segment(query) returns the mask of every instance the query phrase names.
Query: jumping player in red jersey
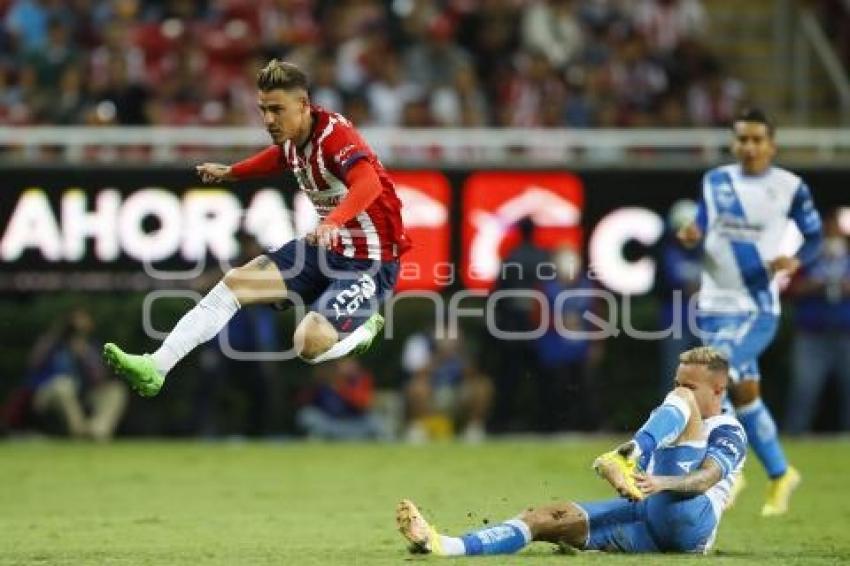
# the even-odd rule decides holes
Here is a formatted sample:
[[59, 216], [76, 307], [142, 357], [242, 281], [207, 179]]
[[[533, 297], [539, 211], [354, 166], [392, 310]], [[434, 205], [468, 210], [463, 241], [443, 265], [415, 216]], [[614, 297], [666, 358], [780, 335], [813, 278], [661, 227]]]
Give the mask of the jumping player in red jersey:
[[273, 144], [261, 152], [232, 166], [207, 162], [196, 167], [205, 184], [292, 172], [301, 188], [314, 204], [321, 221], [315, 230], [303, 239], [293, 240], [278, 249], [259, 256], [230, 272], [192, 309], [185, 314], [155, 353], [139, 355], [127, 354], [111, 342], [104, 347], [104, 359], [143, 396], [157, 395], [168, 372], [194, 348], [216, 336], [240, 307], [255, 304], [278, 304], [286, 300], [311, 308], [294, 330], [294, 345], [299, 356], [308, 363], [318, 363], [366, 350], [383, 327], [383, 317], [377, 312], [380, 302], [388, 297], [396, 283], [400, 257], [410, 246], [401, 221], [401, 204], [384, 167], [351, 123], [340, 115], [310, 104], [305, 74], [293, 64], [272, 60], [257, 76], [259, 107]]

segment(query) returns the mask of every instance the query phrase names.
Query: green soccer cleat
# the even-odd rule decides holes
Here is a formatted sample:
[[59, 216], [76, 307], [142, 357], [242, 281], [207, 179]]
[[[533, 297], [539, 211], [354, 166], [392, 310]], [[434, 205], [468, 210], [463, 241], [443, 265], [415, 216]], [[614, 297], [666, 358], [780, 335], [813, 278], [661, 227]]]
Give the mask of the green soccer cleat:
[[359, 343], [355, 348], [351, 350], [350, 354], [355, 356], [360, 355], [368, 351], [376, 337], [380, 334], [384, 327], [385, 323], [384, 317], [379, 313], [375, 313], [363, 323], [362, 327], [369, 331], [370, 336]]
[[153, 397], [159, 392], [164, 382], [165, 378], [156, 368], [150, 354], [138, 355], [128, 354], [124, 352], [116, 345], [112, 343], [106, 343], [103, 350], [103, 358], [107, 364], [127, 381], [131, 388], [143, 397]]

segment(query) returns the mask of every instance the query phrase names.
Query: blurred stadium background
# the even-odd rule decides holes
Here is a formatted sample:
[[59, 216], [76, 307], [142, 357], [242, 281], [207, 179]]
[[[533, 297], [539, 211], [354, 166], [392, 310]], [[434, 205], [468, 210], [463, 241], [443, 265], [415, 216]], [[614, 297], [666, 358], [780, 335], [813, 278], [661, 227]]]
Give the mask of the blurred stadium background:
[[[51, 437], [109, 438], [367, 438], [422, 443], [453, 438], [473, 442], [502, 435], [620, 434], [635, 427], [671, 381], [671, 359], [693, 339], [636, 339], [628, 331], [602, 341], [565, 340], [551, 334], [517, 344], [492, 337], [479, 314], [462, 317], [460, 340], [434, 339], [446, 303], [461, 296], [464, 309], [484, 308], [488, 291], [542, 287], [547, 296], [563, 289], [599, 289], [614, 292], [615, 302], [583, 300], [566, 306], [564, 324], [582, 326], [581, 311], [606, 315], [618, 329], [664, 330], [679, 313], [673, 299], [692, 295], [699, 262], [676, 248], [668, 235], [689, 215], [703, 170], [728, 159], [729, 120], [742, 106], [760, 105], [777, 121], [781, 163], [807, 178], [819, 209], [833, 221], [836, 259], [850, 266], [845, 240], [850, 231], [850, 4], [843, 0], [349, 0], [0, 0], [0, 431], [11, 440]], [[271, 179], [212, 189], [201, 187], [192, 166], [201, 161], [231, 162], [267, 144], [256, 107], [254, 74], [272, 56], [296, 62], [311, 74], [313, 100], [354, 120], [397, 181], [416, 248], [405, 258], [400, 300], [393, 305], [392, 334], [362, 359], [313, 368], [296, 361], [231, 361], [216, 344], [201, 349], [174, 371], [161, 395], [151, 401], [133, 397], [98, 364], [98, 344], [108, 338], [139, 351], [157, 344], [144, 325], [163, 331], [221, 274], [220, 266], [307, 232], [315, 221], [308, 201], [293, 193], [293, 179]], [[762, 360], [764, 396], [786, 434], [837, 433], [850, 430], [850, 269], [844, 267], [813, 293], [804, 276], [787, 283], [781, 332]], [[227, 330], [236, 350], [286, 350], [293, 316], [260, 309], [241, 315]], [[503, 299], [493, 313], [504, 330], [532, 329], [550, 306]], [[49, 468], [52, 457], [97, 461], [98, 452], [48, 444], [39, 457], [9, 441], [0, 453]], [[552, 279], [528, 281], [499, 270], [506, 258], [526, 265], [552, 265]], [[794, 451], [847, 449], [842, 442], [811, 445], [804, 438]], [[8, 466], [10, 483], [28, 473]], [[85, 555], [92, 563], [115, 555]], [[191, 548], [174, 561], [194, 559]], [[578, 277], [563, 276], [581, 264]]]

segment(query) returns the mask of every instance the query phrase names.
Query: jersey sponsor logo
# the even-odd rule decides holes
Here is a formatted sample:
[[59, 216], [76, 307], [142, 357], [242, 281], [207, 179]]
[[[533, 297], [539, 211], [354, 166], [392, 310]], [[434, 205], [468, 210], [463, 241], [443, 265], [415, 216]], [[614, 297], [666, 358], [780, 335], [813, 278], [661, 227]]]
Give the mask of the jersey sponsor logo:
[[714, 444], [722, 450], [727, 452], [731, 455], [733, 460], [736, 461], [741, 457], [741, 451], [738, 445], [731, 439], [727, 437], [722, 437], [715, 439]]
[[682, 469], [685, 473], [690, 473], [693, 467], [696, 462], [691, 461], [689, 462], [685, 462], [679, 461], [675, 463], [677, 464], [677, 466]]
[[759, 223], [752, 223], [741, 217], [724, 212], [718, 215], [717, 221], [713, 227], [719, 235], [731, 240], [735, 240], [756, 241], [760, 238], [765, 226]]
[[308, 197], [312, 203], [319, 218], [322, 219], [326, 218], [335, 207], [341, 202], [343, 197], [339, 195], [329, 196], [324, 197], [319, 193], [307, 193]]

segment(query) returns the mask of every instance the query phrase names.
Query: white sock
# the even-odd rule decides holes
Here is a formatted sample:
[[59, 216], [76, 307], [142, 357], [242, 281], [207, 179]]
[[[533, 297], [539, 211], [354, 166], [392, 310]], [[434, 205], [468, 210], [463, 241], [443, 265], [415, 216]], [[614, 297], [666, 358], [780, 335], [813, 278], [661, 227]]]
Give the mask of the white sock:
[[162, 375], [166, 375], [177, 363], [196, 347], [216, 336], [239, 309], [240, 305], [236, 297], [222, 280], [194, 307], [183, 316], [156, 352], [151, 355], [157, 369]]
[[465, 546], [461, 538], [441, 535], [438, 535], [440, 540], [440, 544], [443, 556], [462, 556], [466, 554]]
[[309, 359], [303, 358], [305, 362], [312, 364], [318, 364], [327, 361], [343, 357], [352, 351], [360, 343], [371, 336], [370, 331], [364, 327], [366, 325], [361, 325], [347, 337], [339, 341], [326, 351], [315, 358]]

